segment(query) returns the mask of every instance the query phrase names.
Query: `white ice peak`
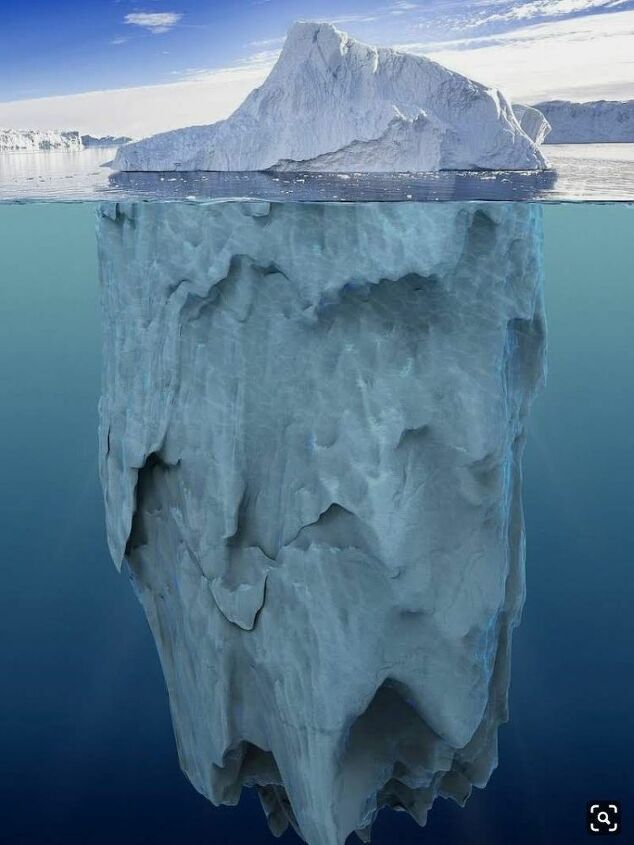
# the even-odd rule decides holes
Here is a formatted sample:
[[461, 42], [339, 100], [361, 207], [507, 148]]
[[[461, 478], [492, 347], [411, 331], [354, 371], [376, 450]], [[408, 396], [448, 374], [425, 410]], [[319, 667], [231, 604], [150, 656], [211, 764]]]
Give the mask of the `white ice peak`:
[[261, 87], [253, 91], [229, 118], [214, 124], [166, 132], [120, 149], [114, 166], [121, 170], [199, 170], [254, 171], [273, 169], [312, 171], [431, 171], [445, 169], [539, 169], [547, 165], [537, 145], [521, 128], [508, 101], [500, 92], [469, 79], [426, 58], [386, 48], [364, 45], [327, 23], [301, 22], [292, 25], [278, 61]]

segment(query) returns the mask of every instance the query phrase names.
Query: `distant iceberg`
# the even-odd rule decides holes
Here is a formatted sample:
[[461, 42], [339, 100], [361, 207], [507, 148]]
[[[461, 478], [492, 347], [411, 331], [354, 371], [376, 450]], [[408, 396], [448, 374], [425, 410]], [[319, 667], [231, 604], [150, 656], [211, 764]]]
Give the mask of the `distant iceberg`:
[[260, 171], [269, 170], [342, 172], [349, 171], [382, 172], [492, 169], [497, 170], [541, 170], [547, 165], [538, 145], [523, 129], [504, 95], [423, 57], [360, 43], [328, 23], [298, 22], [291, 28], [278, 61], [262, 86], [254, 91], [228, 119], [209, 125], [169, 131], [121, 148], [114, 163], [115, 169], [133, 171]]
[[79, 132], [75, 131], [43, 130], [28, 130], [0, 129], [0, 151], [27, 151], [50, 150], [77, 151], [83, 149], [82, 140]]
[[577, 103], [561, 100], [538, 103], [535, 108], [541, 112], [552, 126], [552, 130], [546, 142], [552, 144], [589, 143], [634, 143], [634, 100], [624, 101], [598, 101]]
[[115, 147], [124, 145], [132, 140], [130, 137], [124, 136], [114, 136], [110, 135], [100, 137], [87, 134], [81, 136], [82, 143], [84, 147]]
[[85, 148], [94, 147], [114, 147], [128, 143], [131, 139], [127, 137], [106, 136], [100, 137], [87, 134], [81, 135], [77, 130], [32, 130], [0, 129], [0, 151], [22, 151], [26, 152], [37, 151], [79, 151]]

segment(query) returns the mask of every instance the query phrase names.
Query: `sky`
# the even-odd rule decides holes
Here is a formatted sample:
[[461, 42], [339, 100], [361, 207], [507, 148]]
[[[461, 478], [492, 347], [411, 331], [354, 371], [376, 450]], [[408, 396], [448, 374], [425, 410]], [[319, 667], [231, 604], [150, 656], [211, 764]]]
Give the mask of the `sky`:
[[429, 56], [486, 83], [501, 87], [512, 99], [532, 102], [561, 96], [569, 99], [634, 98], [634, 0], [359, 0], [38, 0], [3, 1], [0, 34], [0, 125], [15, 128], [75, 128], [86, 132], [140, 135], [194, 123], [208, 123], [228, 115], [252, 88], [262, 82], [278, 55], [287, 27], [296, 19], [329, 20], [352, 35], [370, 43], [398, 47]]

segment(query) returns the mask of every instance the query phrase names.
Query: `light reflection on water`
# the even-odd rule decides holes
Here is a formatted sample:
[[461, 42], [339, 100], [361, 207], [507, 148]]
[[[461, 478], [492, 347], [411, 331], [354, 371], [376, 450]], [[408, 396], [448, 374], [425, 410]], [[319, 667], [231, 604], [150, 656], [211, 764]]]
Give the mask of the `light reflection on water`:
[[444, 172], [428, 174], [302, 174], [244, 173], [115, 173], [105, 164], [114, 158], [115, 148], [100, 148], [71, 152], [0, 153], [0, 202], [39, 200], [65, 201], [102, 199], [207, 200], [234, 198], [299, 201], [446, 201], [450, 200], [551, 201], [634, 201], [634, 144], [593, 144], [589, 145], [548, 145], [544, 150], [554, 170], [539, 172]]

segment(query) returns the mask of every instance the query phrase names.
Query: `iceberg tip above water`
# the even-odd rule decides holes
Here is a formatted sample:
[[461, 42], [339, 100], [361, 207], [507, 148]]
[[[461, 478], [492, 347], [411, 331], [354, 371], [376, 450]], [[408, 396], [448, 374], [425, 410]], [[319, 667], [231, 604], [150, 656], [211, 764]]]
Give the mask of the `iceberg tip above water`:
[[279, 59], [262, 86], [254, 90], [228, 119], [213, 124], [169, 131], [120, 148], [113, 167], [121, 171], [248, 171], [385, 172], [458, 170], [533, 170], [548, 167], [537, 142], [523, 129], [506, 97], [498, 90], [484, 86], [429, 59], [388, 48], [371, 47], [353, 39], [327, 22], [297, 22], [291, 27]]

